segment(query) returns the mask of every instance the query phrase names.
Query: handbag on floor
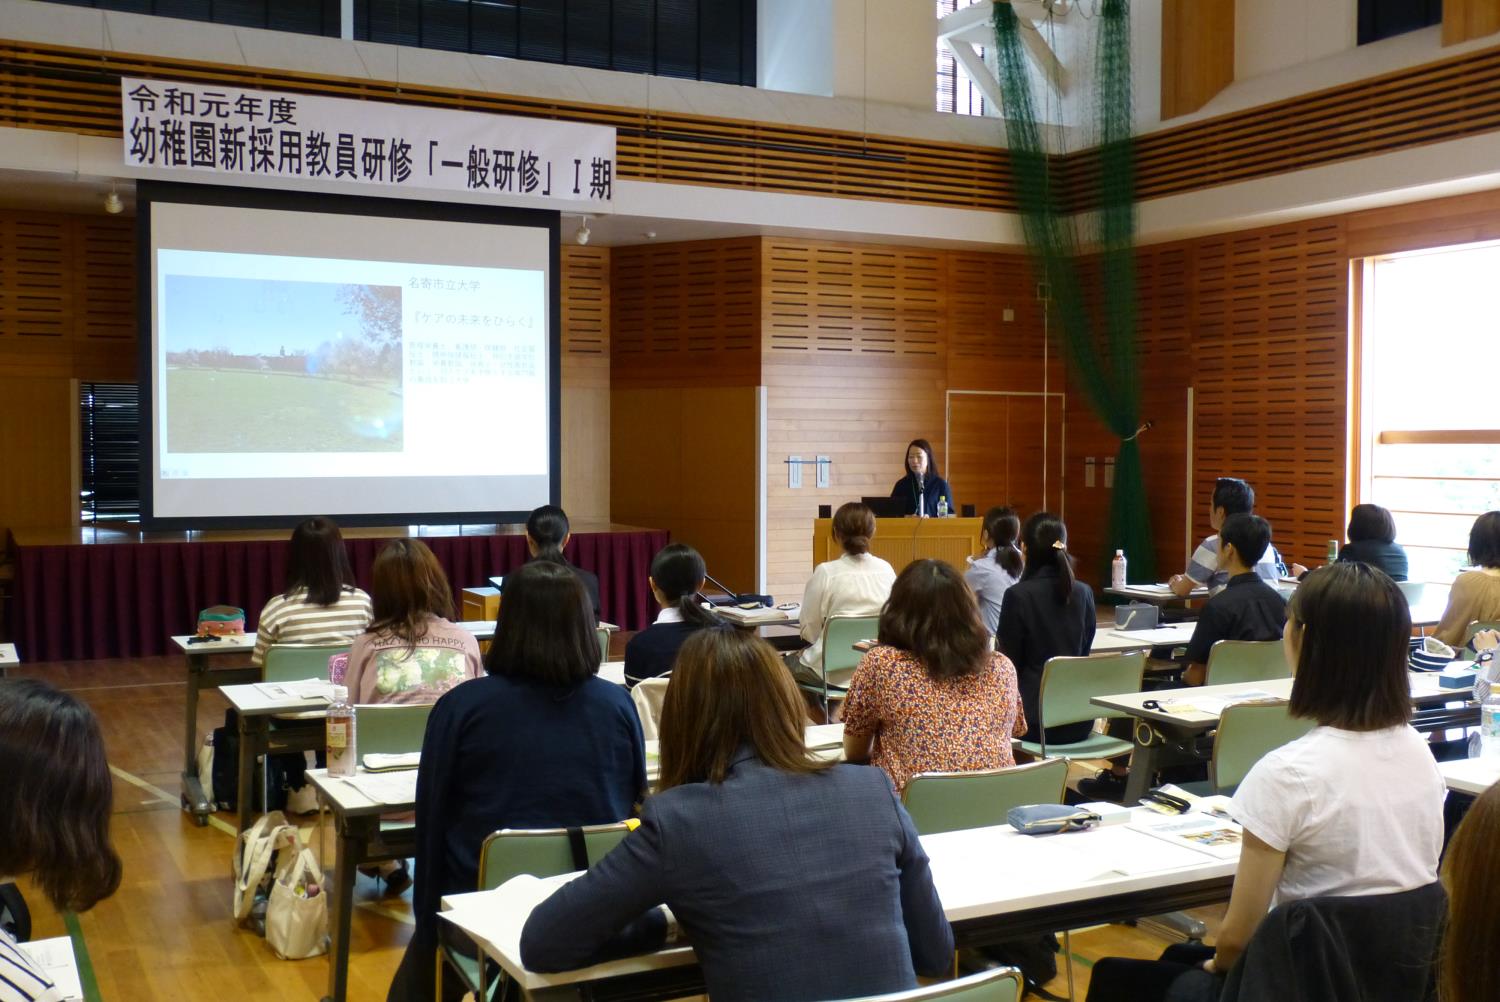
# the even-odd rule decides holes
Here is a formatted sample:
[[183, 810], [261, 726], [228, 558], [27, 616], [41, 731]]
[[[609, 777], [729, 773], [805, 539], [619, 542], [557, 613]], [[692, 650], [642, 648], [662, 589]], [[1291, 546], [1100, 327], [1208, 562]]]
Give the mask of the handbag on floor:
[[235, 881], [233, 903], [233, 911], [236, 922], [243, 925], [249, 924], [257, 898], [265, 900], [269, 895], [276, 870], [275, 862], [279, 850], [301, 845], [296, 828], [288, 823], [285, 815], [278, 811], [272, 811], [258, 819], [248, 830], [241, 834], [236, 850], [234, 861]]
[[310, 849], [300, 843], [293, 831], [294, 847], [282, 853], [271, 889], [265, 917], [265, 933], [267, 942], [279, 958], [286, 960], [304, 959], [321, 955], [327, 951], [328, 927], [328, 901], [322, 874]]

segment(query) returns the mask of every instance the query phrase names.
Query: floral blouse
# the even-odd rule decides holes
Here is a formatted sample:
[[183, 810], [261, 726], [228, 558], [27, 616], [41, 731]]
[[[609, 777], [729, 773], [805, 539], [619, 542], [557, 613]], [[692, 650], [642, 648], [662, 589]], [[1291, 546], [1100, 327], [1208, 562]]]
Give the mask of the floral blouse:
[[986, 770], [1014, 766], [1011, 739], [1026, 733], [1014, 665], [1004, 656], [995, 652], [983, 671], [954, 679], [934, 680], [917, 657], [893, 647], [880, 646], [867, 653], [853, 675], [842, 713], [846, 734], [875, 736], [871, 762], [888, 773], [898, 792], [918, 773]]

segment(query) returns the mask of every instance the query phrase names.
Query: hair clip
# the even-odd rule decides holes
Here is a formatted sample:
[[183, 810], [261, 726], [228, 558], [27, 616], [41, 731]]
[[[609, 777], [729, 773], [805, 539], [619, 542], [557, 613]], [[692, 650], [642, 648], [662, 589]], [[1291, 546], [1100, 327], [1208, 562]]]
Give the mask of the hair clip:
[[1065, 550], [1065, 545], [1063, 541], [1057, 540], [1052, 543], [1052, 548], [1059, 550]]

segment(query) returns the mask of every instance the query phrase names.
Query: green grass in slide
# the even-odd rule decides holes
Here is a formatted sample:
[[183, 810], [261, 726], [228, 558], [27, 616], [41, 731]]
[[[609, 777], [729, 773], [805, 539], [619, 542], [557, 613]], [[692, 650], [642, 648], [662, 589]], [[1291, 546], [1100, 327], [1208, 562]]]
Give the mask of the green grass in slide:
[[403, 400], [395, 383], [355, 383], [336, 377], [196, 368], [170, 368], [167, 374], [168, 421], [167, 450], [175, 453], [342, 452], [400, 452], [403, 446], [402, 422]]

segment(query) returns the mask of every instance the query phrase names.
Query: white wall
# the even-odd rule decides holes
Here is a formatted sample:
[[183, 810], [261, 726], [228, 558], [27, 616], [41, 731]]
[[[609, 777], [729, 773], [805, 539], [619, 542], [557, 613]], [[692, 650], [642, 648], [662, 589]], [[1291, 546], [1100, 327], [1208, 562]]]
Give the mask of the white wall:
[[[927, 0], [833, 0], [833, 95], [930, 111], [935, 108], [936, 74], [936, 28], [935, 5]], [[810, 4], [825, 4], [830, 0], [802, 0]]]
[[834, 71], [833, 58], [834, 12], [832, 0], [757, 0], [757, 87], [764, 89], [830, 97], [834, 94]]
[[1322, 58], [1356, 47], [1358, 0], [1237, 0], [1235, 34], [1235, 79], [1246, 79]]

